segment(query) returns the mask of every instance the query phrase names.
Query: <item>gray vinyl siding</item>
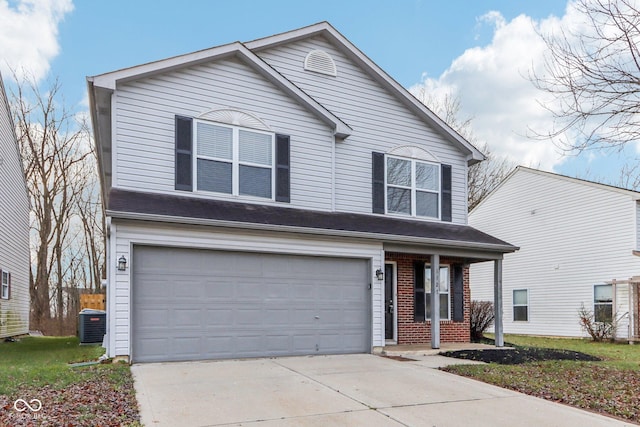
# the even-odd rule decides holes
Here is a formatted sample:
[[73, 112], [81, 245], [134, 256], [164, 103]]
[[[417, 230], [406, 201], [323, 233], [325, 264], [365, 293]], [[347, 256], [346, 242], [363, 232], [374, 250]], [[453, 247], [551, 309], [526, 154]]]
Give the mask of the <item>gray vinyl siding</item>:
[[[640, 258], [631, 254], [636, 245], [636, 205], [632, 192], [619, 190], [549, 174], [520, 169], [469, 214], [469, 222], [471, 226], [520, 247], [518, 252], [505, 255], [503, 267], [504, 333], [568, 336], [584, 336], [578, 322], [578, 311], [582, 303], [593, 311], [593, 286], [615, 279], [627, 279], [640, 273]], [[493, 300], [493, 263], [471, 265], [470, 280], [472, 300]], [[513, 289], [529, 289], [529, 322], [513, 322]], [[619, 315], [624, 315], [629, 309], [627, 285], [618, 285], [615, 300], [615, 309]], [[619, 337], [627, 337], [628, 317], [624, 317], [618, 331]]]
[[640, 250], [640, 201], [636, 201], [635, 204], [635, 232], [636, 240], [634, 249], [636, 250]]
[[[454, 146], [402, 105], [395, 95], [385, 89], [368, 75], [356, 64], [322, 37], [318, 36], [257, 52], [259, 56], [349, 125], [354, 131], [347, 139], [336, 144], [336, 160], [335, 209], [341, 211], [371, 213], [371, 151], [387, 152], [397, 146], [414, 145], [427, 149], [443, 163], [452, 165], [452, 207], [454, 223], [465, 224], [467, 219], [466, 184], [466, 159]], [[303, 70], [303, 61], [308, 52], [315, 49], [322, 49], [331, 55], [337, 66], [337, 78]]]
[[10, 299], [0, 299], [0, 338], [28, 333], [29, 327], [29, 309], [30, 305], [29, 284], [29, 202], [19, 153], [2, 81], [0, 75], [0, 270], [11, 272], [11, 288]]
[[[235, 59], [226, 59], [120, 85], [115, 95], [115, 120], [116, 168], [115, 187], [168, 193], [185, 194], [174, 189], [174, 115], [197, 117], [214, 109], [230, 107], [255, 114], [277, 133], [291, 136], [291, 206], [312, 209], [331, 210], [331, 158], [333, 138], [331, 129], [244, 63]], [[201, 197], [236, 199], [231, 196], [198, 192]]]

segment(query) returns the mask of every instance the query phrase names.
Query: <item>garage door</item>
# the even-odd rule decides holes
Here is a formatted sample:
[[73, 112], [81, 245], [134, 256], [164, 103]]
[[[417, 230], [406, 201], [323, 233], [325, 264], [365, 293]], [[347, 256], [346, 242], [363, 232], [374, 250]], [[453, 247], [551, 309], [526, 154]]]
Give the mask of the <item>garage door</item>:
[[370, 348], [370, 297], [367, 260], [230, 252], [135, 246], [133, 259], [132, 312], [132, 359], [137, 362], [192, 360], [226, 358], [369, 352]]

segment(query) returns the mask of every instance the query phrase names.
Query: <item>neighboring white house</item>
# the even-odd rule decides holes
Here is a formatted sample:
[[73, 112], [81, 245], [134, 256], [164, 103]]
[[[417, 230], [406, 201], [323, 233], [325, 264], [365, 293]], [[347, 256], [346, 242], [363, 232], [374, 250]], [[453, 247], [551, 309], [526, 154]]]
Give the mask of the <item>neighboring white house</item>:
[[3, 81], [0, 75], [0, 338], [14, 336], [28, 333], [30, 305], [29, 282], [30, 256], [29, 251], [29, 201], [19, 149]]
[[237, 42], [87, 78], [91, 110], [108, 230], [107, 261], [107, 343], [109, 356], [128, 356], [133, 362], [365, 352], [394, 343], [432, 343], [469, 340], [468, 263], [491, 260], [500, 265], [504, 254], [518, 248], [467, 226], [467, 168], [485, 157], [397, 83], [330, 25], [325, 22], [246, 43]]
[[[632, 285], [631, 300], [628, 280], [640, 274], [640, 258], [634, 254], [640, 244], [640, 193], [624, 189], [519, 166], [469, 214], [470, 225], [519, 246], [520, 251], [506, 256], [503, 271], [503, 321], [505, 333], [563, 336], [586, 336], [579, 324], [578, 312], [582, 306], [595, 313], [598, 320], [614, 316], [621, 319], [617, 336], [624, 339], [638, 335], [638, 310], [637, 285]], [[475, 264], [471, 268], [471, 293], [474, 300], [493, 300], [493, 265]]]

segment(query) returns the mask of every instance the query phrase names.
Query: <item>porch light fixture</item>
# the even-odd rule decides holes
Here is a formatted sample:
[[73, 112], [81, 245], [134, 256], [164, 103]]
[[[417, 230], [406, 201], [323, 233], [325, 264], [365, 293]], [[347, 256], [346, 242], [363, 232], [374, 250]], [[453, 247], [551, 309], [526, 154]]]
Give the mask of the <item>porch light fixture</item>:
[[384, 279], [384, 273], [381, 269], [377, 269], [376, 272], [376, 278], [381, 281], [382, 280]]
[[117, 269], [120, 271], [125, 271], [127, 266], [127, 261], [123, 254], [118, 260]]

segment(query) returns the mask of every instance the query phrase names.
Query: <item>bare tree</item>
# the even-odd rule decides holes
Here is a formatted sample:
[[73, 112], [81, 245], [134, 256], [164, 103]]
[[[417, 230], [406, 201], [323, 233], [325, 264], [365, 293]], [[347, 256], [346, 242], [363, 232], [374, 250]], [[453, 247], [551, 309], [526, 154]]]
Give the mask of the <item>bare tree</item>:
[[[58, 321], [58, 333], [62, 332], [65, 315], [65, 290], [72, 286], [77, 286], [78, 271], [85, 269], [86, 254], [100, 250], [88, 248], [93, 244], [102, 245], [103, 227], [91, 228], [98, 219], [93, 217], [99, 210], [87, 208], [93, 190], [93, 204], [97, 202], [98, 192], [91, 189], [96, 179], [94, 166], [89, 164], [95, 160], [91, 153], [88, 128], [85, 120], [80, 120], [65, 107], [61, 99], [59, 82], [55, 80], [49, 84], [45, 92], [41, 90], [32, 78], [19, 79], [13, 74], [17, 83], [12, 93], [12, 105], [31, 203], [32, 254], [33, 258], [30, 279], [30, 287], [33, 327], [46, 328], [54, 312]], [[100, 255], [92, 254], [89, 259], [100, 259]], [[95, 283], [92, 272], [90, 283]]]
[[[549, 94], [556, 102], [545, 102], [544, 106], [552, 113], [555, 119], [554, 127], [550, 130], [536, 131], [536, 136], [554, 139], [563, 149], [580, 151], [588, 148], [621, 147], [627, 143], [640, 139], [640, 12], [636, 0], [576, 0], [570, 4], [583, 18], [584, 25], [541, 35], [547, 47], [543, 71], [532, 71], [530, 78], [536, 87]], [[567, 140], [564, 132], [569, 132], [571, 136]]]
[[442, 98], [437, 98], [427, 93], [423, 86], [417, 96], [420, 101], [433, 111], [452, 128], [486, 155], [486, 160], [468, 168], [468, 210], [471, 210], [503, 180], [514, 166], [507, 158], [496, 155], [490, 148], [487, 142], [480, 144], [472, 130], [472, 117], [462, 117], [460, 111], [461, 107], [459, 98], [449, 93]]

